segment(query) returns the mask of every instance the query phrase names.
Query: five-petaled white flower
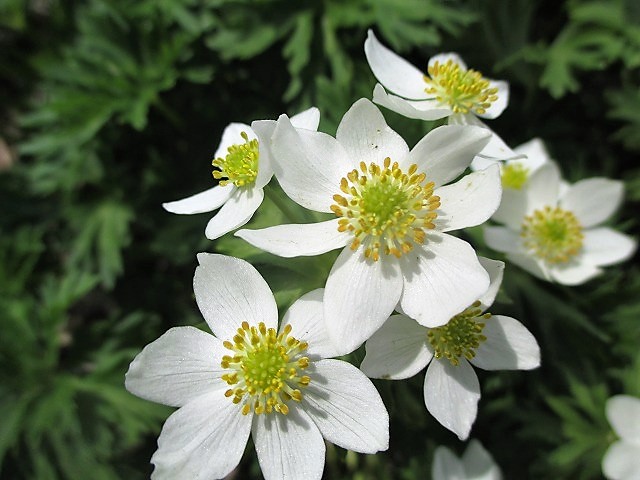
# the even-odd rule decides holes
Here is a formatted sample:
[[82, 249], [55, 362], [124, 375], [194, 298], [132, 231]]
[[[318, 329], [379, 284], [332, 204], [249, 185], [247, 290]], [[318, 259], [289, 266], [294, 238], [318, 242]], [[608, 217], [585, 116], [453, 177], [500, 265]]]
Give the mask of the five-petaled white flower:
[[154, 479], [221, 479], [238, 465], [251, 431], [261, 469], [266, 479], [320, 479], [324, 468], [325, 445], [323, 438], [346, 449], [369, 453], [388, 449], [388, 414], [376, 389], [365, 375], [349, 363], [325, 358], [336, 355], [323, 327], [321, 291], [312, 291], [295, 302], [285, 315], [278, 332], [278, 315], [275, 300], [267, 284], [254, 267], [243, 260], [214, 254], [199, 254], [194, 280], [196, 301], [214, 336], [192, 327], [175, 327], [145, 348], [133, 361], [126, 376], [126, 388], [142, 398], [180, 408], [168, 418], [158, 440], [158, 449], [152, 457]]
[[[205, 231], [206, 237], [213, 240], [246, 224], [251, 218], [264, 199], [264, 188], [273, 176], [273, 169], [271, 163], [271, 156], [268, 145], [276, 123], [274, 120], [261, 120], [252, 122], [251, 126], [240, 123], [231, 123], [224, 130], [220, 144], [215, 152], [213, 177], [219, 180], [219, 184], [205, 191], [183, 199], [162, 204], [167, 211], [179, 214], [194, 214], [212, 211], [221, 207], [220, 211], [208, 222]], [[292, 117], [292, 124], [297, 128], [317, 130], [319, 119], [319, 110], [313, 107]]]
[[362, 371], [370, 377], [396, 380], [412, 377], [428, 365], [424, 383], [424, 400], [427, 409], [441, 424], [453, 432], [462, 440], [467, 438], [477, 414], [477, 404], [480, 398], [480, 389], [478, 379], [471, 365], [487, 370], [530, 369], [536, 368], [540, 362], [540, 351], [535, 338], [521, 323], [510, 317], [485, 313], [486, 309], [492, 304], [499, 289], [505, 263], [480, 257], [481, 262], [490, 275], [491, 283], [486, 292], [467, 308], [451, 318], [446, 325], [436, 328], [426, 328], [405, 315], [393, 315], [365, 344], [366, 354], [361, 366]]
[[341, 353], [354, 350], [382, 325], [399, 302], [404, 312], [426, 326], [441, 326], [485, 291], [489, 283], [488, 275], [479, 263], [474, 250], [468, 243], [444, 232], [480, 224], [489, 218], [499, 204], [501, 191], [498, 166], [465, 176], [456, 183], [444, 186], [462, 173], [476, 153], [486, 144], [489, 134], [484, 128], [466, 126], [442, 126], [431, 131], [410, 151], [404, 140], [386, 124], [378, 108], [365, 98], [354, 104], [342, 119], [335, 138], [323, 133], [294, 129], [286, 116], [281, 116], [272, 138], [272, 148], [276, 177], [289, 197], [304, 207], [321, 212], [333, 212], [337, 218], [313, 224], [281, 225], [259, 230], [240, 230], [235, 234], [263, 250], [285, 257], [319, 254], [344, 247], [329, 273], [324, 294], [324, 313], [330, 335]]
[[531, 177], [525, 189], [525, 195], [514, 196], [508, 209], [504, 211], [501, 220], [507, 227], [485, 227], [484, 234], [485, 240], [490, 248], [507, 253], [507, 259], [540, 278], [568, 285], [578, 285], [603, 272], [600, 267], [622, 262], [632, 255], [636, 246], [635, 240], [608, 227], [598, 226], [613, 214], [621, 202], [623, 195], [623, 182], [597, 177], [582, 180], [574, 184], [563, 187], [558, 167], [553, 163], [548, 163], [537, 170]]
[[432, 480], [502, 480], [502, 474], [500, 468], [495, 463], [492, 457], [478, 440], [473, 439], [469, 443], [464, 453], [460, 459], [450, 450], [443, 446], [438, 447], [435, 452], [432, 467]]
[[615, 433], [620, 439], [616, 441], [610, 446], [602, 460], [602, 469], [605, 476], [611, 480], [640, 480], [640, 398], [633, 397], [628, 395], [616, 395], [607, 400], [605, 410], [606, 416]]
[[433, 56], [429, 60], [426, 74], [416, 67], [380, 43], [370, 29], [364, 47], [366, 58], [374, 75], [380, 83], [376, 84], [373, 93], [373, 101], [378, 104], [409, 118], [425, 120], [434, 120], [447, 117], [449, 124], [465, 124], [481, 126], [488, 129], [492, 134], [490, 141], [479, 153], [477, 158], [509, 159], [517, 156], [498, 135], [491, 131], [478, 117], [489, 119], [497, 118], [504, 110], [508, 104], [509, 90], [507, 82], [485, 78], [477, 71], [468, 68], [460, 56], [455, 53], [444, 53]]

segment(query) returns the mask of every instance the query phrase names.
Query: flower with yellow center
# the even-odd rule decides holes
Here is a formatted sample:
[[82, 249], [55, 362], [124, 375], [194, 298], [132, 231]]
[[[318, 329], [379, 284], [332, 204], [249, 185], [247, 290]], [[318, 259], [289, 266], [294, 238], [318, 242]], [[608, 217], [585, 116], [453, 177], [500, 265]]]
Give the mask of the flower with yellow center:
[[[221, 210], [206, 224], [205, 235], [210, 239], [215, 239], [246, 224], [251, 218], [264, 199], [264, 188], [273, 176], [271, 153], [268, 147], [275, 125], [274, 120], [261, 120], [252, 122], [251, 126], [240, 123], [231, 123], [224, 130], [221, 142], [215, 152], [213, 162], [213, 178], [218, 181], [218, 185], [199, 193], [180, 200], [164, 203], [163, 207], [170, 212], [180, 214], [192, 214]], [[315, 106], [292, 117], [292, 122], [296, 128], [316, 130], [319, 122], [319, 111]]]
[[500, 220], [505, 226], [485, 227], [485, 240], [490, 247], [507, 254], [507, 259], [540, 278], [568, 285], [577, 285], [585, 282], [603, 272], [600, 267], [621, 262], [630, 257], [636, 249], [635, 240], [608, 227], [598, 226], [613, 214], [622, 200], [623, 186], [621, 182], [600, 178], [585, 179], [572, 185], [563, 183], [556, 163], [546, 163], [534, 172], [519, 195], [512, 197], [512, 203], [506, 208], [501, 207]]
[[436, 328], [427, 328], [405, 315], [393, 315], [384, 324], [365, 344], [366, 354], [360, 369], [370, 377], [397, 380], [411, 377], [427, 367], [424, 384], [424, 399], [427, 410], [444, 426], [455, 433], [462, 440], [467, 438], [477, 414], [477, 404], [480, 398], [480, 386], [472, 365], [487, 370], [520, 369], [526, 370], [536, 368], [540, 362], [540, 352], [535, 338], [521, 323], [511, 317], [487, 314], [486, 310], [493, 302], [501, 284], [505, 263], [480, 257], [480, 262], [489, 274], [491, 281], [488, 289], [470, 306], [454, 316], [444, 325]]
[[498, 166], [465, 177], [450, 185], [445, 184], [459, 177], [488, 139], [489, 133], [483, 128], [467, 126], [442, 126], [430, 132], [410, 151], [403, 139], [388, 127], [378, 108], [365, 98], [354, 104], [342, 119], [335, 138], [323, 133], [295, 130], [286, 116], [280, 118], [272, 139], [272, 152], [278, 163], [274, 170], [279, 183], [290, 198], [306, 208], [335, 215], [333, 219], [313, 224], [281, 225], [259, 230], [240, 230], [235, 234], [259, 248], [284, 257], [316, 255], [338, 248], [342, 249], [328, 277], [324, 297], [324, 315], [329, 333], [341, 353], [354, 350], [384, 323], [399, 302], [403, 311], [429, 327], [439, 326], [470, 304], [487, 288], [488, 278], [470, 245], [446, 232], [482, 223], [492, 214], [499, 202], [501, 192]]
[[380, 397], [370, 380], [355, 367], [346, 362], [326, 358], [337, 355], [327, 335], [322, 316], [322, 290], [312, 291], [297, 300], [286, 313], [279, 328], [276, 304], [268, 285], [255, 269], [245, 261], [221, 255], [198, 254], [199, 263], [194, 278], [194, 291], [197, 303], [214, 336], [192, 327], [174, 327], [146, 347], [131, 364], [124, 383], [129, 391], [143, 398], [179, 408], [167, 420], [158, 439], [158, 448], [151, 460], [155, 467], [152, 478], [224, 478], [238, 465], [251, 431], [264, 479], [299, 478], [321, 479], [324, 465], [325, 439], [343, 448], [365, 453], [373, 453], [388, 448], [388, 415]]

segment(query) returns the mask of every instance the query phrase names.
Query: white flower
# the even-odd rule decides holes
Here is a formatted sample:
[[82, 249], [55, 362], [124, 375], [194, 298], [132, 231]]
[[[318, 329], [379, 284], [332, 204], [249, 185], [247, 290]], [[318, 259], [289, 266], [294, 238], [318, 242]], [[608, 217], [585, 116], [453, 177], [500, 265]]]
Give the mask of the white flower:
[[425, 120], [434, 120], [447, 117], [449, 124], [464, 124], [480, 126], [489, 130], [492, 134], [490, 141], [478, 154], [477, 158], [500, 159], [509, 159], [518, 157], [498, 135], [491, 131], [478, 117], [489, 119], [497, 118], [504, 110], [508, 104], [509, 90], [507, 82], [488, 79], [475, 70], [469, 69], [457, 53], [442, 53], [429, 58], [426, 74], [380, 43], [370, 29], [364, 46], [366, 58], [374, 75], [380, 83], [376, 84], [373, 93], [373, 101], [378, 104], [409, 118]]
[[198, 254], [199, 264], [194, 275], [194, 290], [197, 303], [214, 336], [192, 327], [173, 328], [145, 348], [133, 361], [126, 376], [126, 388], [142, 398], [180, 408], [167, 419], [158, 440], [158, 448], [151, 460], [155, 466], [152, 479], [221, 479], [238, 465], [251, 431], [262, 473], [266, 479], [320, 479], [324, 468], [325, 439], [344, 448], [366, 453], [388, 449], [388, 415], [380, 397], [370, 380], [354, 366], [340, 360], [324, 359], [335, 354], [323, 328], [321, 291], [312, 291], [295, 302], [285, 316], [277, 333], [278, 314], [275, 300], [266, 282], [252, 266], [243, 260], [215, 254]]
[[[251, 127], [241, 123], [231, 123], [224, 130], [220, 144], [215, 153], [213, 177], [219, 180], [219, 184], [205, 191], [183, 199], [162, 204], [167, 211], [179, 214], [193, 214], [207, 212], [223, 207], [208, 223], [205, 230], [206, 237], [213, 240], [247, 223], [251, 218], [264, 199], [264, 188], [273, 175], [271, 156], [268, 145], [276, 123], [272, 120], [253, 121]], [[316, 130], [319, 122], [319, 110], [313, 107], [292, 117], [291, 122], [297, 128]]]
[[369, 377], [398, 380], [412, 377], [428, 365], [424, 383], [424, 399], [427, 410], [445, 427], [452, 431], [462, 440], [467, 438], [477, 414], [477, 404], [480, 398], [480, 389], [478, 379], [471, 365], [487, 370], [532, 369], [539, 366], [540, 356], [538, 344], [530, 332], [518, 321], [510, 317], [483, 313], [493, 303], [502, 279], [504, 263], [480, 257], [481, 262], [490, 275], [491, 283], [482, 296], [467, 308], [451, 318], [446, 325], [436, 328], [426, 328], [405, 315], [393, 315], [365, 344], [366, 354], [361, 366], [362, 371]]
[[[548, 163], [553, 162], [542, 140], [537, 137], [513, 149], [516, 158], [504, 161], [499, 161], [495, 159], [476, 156], [470, 166], [472, 170], [482, 170], [495, 163], [500, 164], [503, 192], [500, 206], [491, 218], [498, 222], [504, 222], [504, 218], [509, 218], [510, 210], [520, 204], [522, 200], [518, 197], [525, 195], [525, 190], [529, 179], [539, 168]], [[560, 188], [568, 188], [564, 181]]]
[[602, 471], [609, 480], [640, 480], [640, 398], [624, 395], [617, 395], [612, 397], [607, 401], [605, 409], [606, 415], [614, 431], [620, 439], [614, 442], [608, 449], [602, 461]]
[[502, 480], [502, 474], [500, 469], [495, 463], [493, 459], [480, 442], [474, 439], [470, 441], [461, 459], [457, 457], [448, 448], [441, 446], [436, 449], [432, 467], [432, 480]]
[[608, 227], [597, 226], [605, 221], [615, 212], [623, 198], [623, 182], [598, 177], [586, 179], [563, 188], [558, 167], [553, 163], [548, 163], [537, 170], [531, 177], [523, 195], [513, 197], [511, 205], [503, 214], [501, 219], [507, 227], [485, 227], [484, 233], [485, 239], [490, 248], [507, 253], [507, 259], [540, 278], [568, 285], [578, 285], [603, 272], [600, 267], [622, 262], [633, 254], [636, 246], [635, 240]]
[[354, 104], [342, 119], [335, 138], [323, 133], [295, 130], [286, 116], [281, 116], [272, 139], [272, 151], [277, 160], [276, 176], [284, 191], [301, 206], [320, 212], [333, 212], [337, 218], [314, 224], [282, 225], [259, 230], [240, 230], [235, 234], [259, 248], [284, 257], [316, 255], [343, 247], [328, 276], [324, 297], [324, 313], [330, 335], [343, 353], [354, 350], [382, 325], [399, 302], [403, 311], [427, 326], [442, 325], [486, 290], [489, 280], [470, 244], [444, 232], [483, 223], [498, 207], [501, 192], [498, 166], [470, 174], [452, 185], [443, 185], [459, 176], [488, 139], [488, 133], [482, 128], [466, 126], [443, 126], [431, 131], [410, 151], [403, 139], [387, 126], [381, 113], [369, 100], [361, 99]]

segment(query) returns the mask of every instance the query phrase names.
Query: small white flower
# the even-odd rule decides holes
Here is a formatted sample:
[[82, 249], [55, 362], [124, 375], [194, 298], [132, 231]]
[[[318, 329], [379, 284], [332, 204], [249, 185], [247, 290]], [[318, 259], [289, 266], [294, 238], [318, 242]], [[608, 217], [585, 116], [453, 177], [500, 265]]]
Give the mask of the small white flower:
[[485, 293], [466, 309], [451, 318], [446, 325], [436, 328], [426, 328], [405, 315], [393, 315], [365, 344], [366, 354], [361, 366], [362, 371], [370, 377], [396, 380], [412, 377], [428, 365], [424, 383], [424, 399], [427, 410], [445, 427], [452, 431], [462, 440], [467, 438], [477, 414], [477, 404], [480, 398], [480, 389], [478, 379], [471, 365], [487, 370], [532, 369], [538, 367], [540, 362], [540, 351], [535, 338], [521, 323], [510, 317], [483, 313], [494, 301], [502, 280], [504, 263], [480, 257], [480, 261], [489, 274], [491, 282]]
[[[205, 191], [183, 199], [162, 204], [167, 211], [179, 214], [194, 214], [212, 211], [221, 207], [220, 211], [208, 222], [205, 231], [206, 237], [213, 240], [247, 223], [251, 218], [264, 199], [264, 188], [273, 175], [270, 150], [268, 147], [276, 122], [272, 120], [253, 121], [251, 126], [240, 123], [231, 123], [226, 127], [212, 163], [216, 169], [213, 173], [214, 178], [219, 180], [219, 184]], [[297, 128], [316, 130], [319, 122], [319, 110], [313, 107], [292, 117], [291, 122]]]
[[286, 314], [278, 331], [278, 315], [275, 300], [266, 282], [252, 266], [243, 260], [216, 254], [198, 254], [199, 264], [194, 275], [194, 290], [197, 303], [214, 336], [192, 327], [175, 327], [145, 348], [132, 362], [126, 376], [126, 388], [142, 398], [180, 408], [167, 419], [158, 440], [158, 448], [151, 460], [155, 466], [152, 479], [220, 479], [229, 474], [239, 462], [251, 431], [262, 473], [266, 479], [320, 479], [324, 467], [325, 445], [323, 438], [344, 448], [365, 453], [388, 449], [388, 414], [376, 389], [365, 375], [349, 363], [325, 358], [336, 355], [323, 327], [321, 291], [312, 291], [295, 302]]
[[553, 163], [548, 163], [537, 170], [530, 178], [524, 195], [513, 197], [511, 205], [504, 211], [501, 220], [507, 227], [484, 227], [485, 240], [490, 248], [507, 253], [507, 259], [540, 278], [568, 285], [577, 285], [585, 282], [603, 272], [600, 267], [622, 262], [632, 255], [636, 247], [635, 240], [608, 227], [597, 226], [609, 218], [620, 205], [623, 195], [623, 182], [598, 177], [586, 179], [563, 188], [558, 167]]
[[508, 104], [509, 90], [507, 82], [488, 79], [475, 70], [469, 69], [457, 53], [444, 53], [433, 56], [429, 60], [426, 74], [380, 43], [370, 29], [364, 47], [367, 60], [374, 75], [380, 83], [376, 84], [373, 93], [373, 101], [378, 104], [409, 118], [425, 120], [434, 120], [447, 117], [449, 124], [463, 124], [480, 126], [491, 131], [492, 137], [476, 158], [499, 159], [503, 160], [518, 157], [501, 138], [487, 127], [478, 117], [489, 119], [497, 118], [504, 110]]
[[432, 467], [432, 480], [502, 480], [502, 474], [500, 469], [495, 463], [492, 457], [482, 445], [479, 441], [474, 439], [470, 441], [461, 459], [460, 459], [452, 452], [448, 448], [441, 446], [436, 449]]
[[259, 230], [240, 230], [235, 234], [255, 246], [283, 257], [318, 255], [337, 248], [343, 248], [328, 276], [324, 297], [324, 313], [330, 335], [343, 353], [354, 350], [382, 325], [399, 302], [404, 312], [428, 326], [442, 325], [486, 290], [489, 280], [470, 244], [444, 232], [480, 224], [490, 217], [498, 206], [501, 192], [498, 166], [465, 176], [454, 184], [444, 185], [461, 175], [473, 157], [487, 142], [489, 134], [482, 128], [467, 126], [442, 126], [431, 131], [410, 151], [403, 139], [387, 125], [378, 108], [365, 98], [354, 104], [342, 119], [335, 138], [322, 133], [294, 129], [286, 116], [281, 116], [272, 139], [272, 152], [277, 159], [276, 176], [286, 194], [301, 205], [312, 210], [336, 214], [337, 218], [314, 224], [282, 225]]
[[[535, 138], [514, 148], [514, 154], [517, 158], [504, 161], [476, 156], [470, 166], [473, 171], [482, 170], [495, 163], [500, 164], [503, 192], [500, 206], [490, 218], [503, 224], [505, 218], [509, 218], [510, 210], [517, 207], [523, 201], [520, 197], [524, 197], [526, 186], [531, 176], [542, 166], [553, 161], [550, 157], [544, 144], [541, 139]], [[564, 181], [562, 187], [567, 188], [567, 184]]]
[[609, 480], [640, 480], [640, 398], [624, 395], [617, 395], [610, 398], [606, 403], [605, 412], [608, 420], [619, 439], [610, 446], [602, 460], [602, 471]]

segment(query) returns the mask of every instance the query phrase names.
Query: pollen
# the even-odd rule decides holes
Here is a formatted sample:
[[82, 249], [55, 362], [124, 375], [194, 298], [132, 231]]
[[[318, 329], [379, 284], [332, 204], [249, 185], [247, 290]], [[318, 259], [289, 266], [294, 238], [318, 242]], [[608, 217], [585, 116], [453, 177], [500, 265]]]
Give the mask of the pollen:
[[542, 209], [536, 210], [529, 216], [525, 217], [521, 230], [521, 235], [524, 247], [537, 257], [551, 264], [559, 264], [568, 262], [582, 250], [584, 237], [581, 224], [572, 212], [556, 207], [547, 206]]
[[434, 357], [437, 359], [447, 359], [452, 365], [457, 366], [460, 362], [460, 358], [464, 357], [465, 359], [470, 360], [474, 358], [476, 354], [476, 349], [487, 339], [482, 333], [485, 326], [485, 321], [491, 317], [490, 313], [482, 313], [480, 306], [480, 302], [476, 301], [472, 306], [450, 319], [448, 323], [440, 327], [430, 329], [427, 334], [427, 339], [434, 350]]
[[529, 175], [529, 169], [525, 167], [519, 162], [513, 162], [505, 165], [502, 169], [501, 173], [502, 187], [517, 190], [521, 190], [528, 179]]
[[248, 136], [246, 132], [241, 132], [241, 136], [245, 141], [245, 143], [231, 145], [227, 150], [227, 155], [223, 158], [217, 158], [212, 161], [212, 165], [217, 168], [213, 173], [213, 177], [218, 180], [220, 185], [224, 186], [231, 183], [238, 187], [242, 187], [253, 183], [257, 177], [259, 156], [259, 144], [257, 139], [249, 140]]
[[341, 179], [340, 186], [341, 194], [334, 195], [331, 210], [340, 218], [338, 222], [338, 232], [352, 232], [351, 250], [355, 250], [362, 246], [366, 257], [378, 262], [382, 255], [393, 255], [398, 258], [412, 250], [415, 244], [424, 244], [427, 230], [435, 228], [436, 211], [440, 206], [440, 198], [434, 195], [434, 182], [426, 182], [426, 174], [417, 172], [417, 164], [411, 165], [405, 174], [396, 162], [392, 163], [388, 156], [381, 166], [375, 163], [366, 164], [361, 162], [358, 169], [354, 169]]
[[490, 82], [477, 71], [471, 69], [465, 70], [457, 63], [450, 59], [446, 63], [434, 62], [428, 69], [428, 75], [423, 76], [427, 86], [426, 93], [434, 96], [437, 101], [444, 104], [448, 104], [455, 113], [461, 113], [465, 114], [471, 112], [482, 116], [498, 98], [497, 94], [498, 89], [490, 86]]
[[242, 405], [241, 410], [244, 415], [254, 412], [258, 414], [269, 414], [275, 412], [285, 415], [289, 412], [289, 401], [300, 402], [303, 397], [302, 391], [310, 382], [310, 377], [303, 374], [309, 365], [309, 358], [303, 355], [309, 344], [300, 341], [289, 335], [292, 327], [288, 324], [279, 335], [274, 328], [267, 328], [262, 321], [255, 327], [243, 322], [231, 341], [226, 341], [222, 344], [233, 353], [222, 357], [221, 367], [229, 371], [220, 377], [231, 387], [224, 394], [236, 404]]

